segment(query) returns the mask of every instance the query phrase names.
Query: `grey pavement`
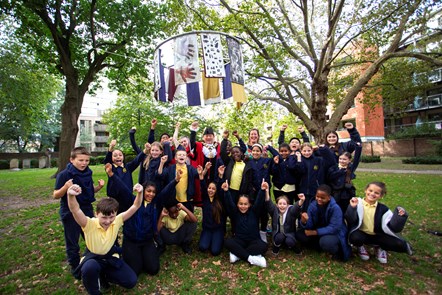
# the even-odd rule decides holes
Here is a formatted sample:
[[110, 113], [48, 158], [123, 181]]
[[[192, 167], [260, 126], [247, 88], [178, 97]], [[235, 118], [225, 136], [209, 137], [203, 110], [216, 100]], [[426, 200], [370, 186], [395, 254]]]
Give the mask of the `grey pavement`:
[[362, 168], [357, 168], [357, 171], [362, 172], [371, 172], [388, 173], [407, 174], [425, 174], [442, 175], [442, 170], [406, 170], [386, 169], [380, 169]]

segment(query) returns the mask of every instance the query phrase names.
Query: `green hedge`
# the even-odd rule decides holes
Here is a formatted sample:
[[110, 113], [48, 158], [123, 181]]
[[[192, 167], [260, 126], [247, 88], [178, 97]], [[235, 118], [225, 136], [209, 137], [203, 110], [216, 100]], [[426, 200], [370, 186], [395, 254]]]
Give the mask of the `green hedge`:
[[442, 157], [438, 156], [425, 156], [427, 157], [421, 156], [423, 157], [417, 157], [407, 158], [402, 160], [402, 163], [407, 164], [442, 164]]
[[381, 162], [381, 160], [380, 156], [375, 155], [371, 156], [363, 155], [361, 158], [361, 162], [366, 163], [370, 163]]
[[9, 166], [10, 161], [6, 160], [0, 160], [0, 169], [9, 169], [10, 165]]

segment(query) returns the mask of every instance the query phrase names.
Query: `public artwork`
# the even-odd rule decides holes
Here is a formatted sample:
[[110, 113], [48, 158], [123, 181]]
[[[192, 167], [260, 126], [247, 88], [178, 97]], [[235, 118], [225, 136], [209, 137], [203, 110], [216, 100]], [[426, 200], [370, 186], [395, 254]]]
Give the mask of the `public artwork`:
[[197, 35], [186, 35], [175, 39], [174, 61], [175, 75], [175, 84], [179, 85], [196, 82], [200, 81], [200, 77], [201, 77], [198, 58], [198, 52]]
[[205, 76], [208, 78], [214, 77], [218, 78], [225, 77], [224, 63], [223, 56], [221, 40], [219, 34], [202, 34], [201, 37], [205, 70]]
[[236, 83], [242, 85], [244, 85], [244, 75], [243, 62], [241, 50], [239, 42], [232, 38], [228, 37], [226, 37], [227, 42], [228, 46], [228, 50], [231, 64], [231, 70], [230, 68], [231, 76], [231, 81], [232, 83]]
[[[221, 102], [224, 99], [233, 98], [234, 101], [240, 103], [247, 101], [244, 88], [244, 70], [240, 43], [235, 38], [229, 37], [221, 40], [220, 36], [226, 34], [209, 31], [200, 31], [187, 33], [168, 39], [157, 46], [154, 58], [154, 85], [155, 97], [159, 100], [172, 102], [181, 90], [187, 98], [187, 106], [195, 106]], [[199, 54], [199, 41], [201, 41], [202, 54]], [[204, 63], [204, 72], [200, 67], [200, 63]], [[223, 50], [225, 46], [229, 47], [227, 53]]]

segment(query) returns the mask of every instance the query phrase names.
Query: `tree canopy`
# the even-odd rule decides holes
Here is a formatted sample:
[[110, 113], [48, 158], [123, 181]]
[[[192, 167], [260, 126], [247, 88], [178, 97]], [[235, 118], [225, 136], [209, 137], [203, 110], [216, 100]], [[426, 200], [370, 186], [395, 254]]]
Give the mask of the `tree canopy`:
[[[253, 83], [248, 84], [249, 93], [259, 99], [278, 103], [303, 121], [310, 133], [320, 140], [326, 132], [336, 129], [342, 117], [353, 104], [358, 93], [363, 91], [385, 62], [395, 58], [415, 58], [437, 65], [442, 65], [441, 53], [435, 50], [428, 50], [424, 47], [407, 50], [410, 42], [428, 34], [442, 34], [431, 30], [426, 25], [428, 20], [440, 7], [432, 1], [410, 0], [379, 1], [351, 0], [312, 1], [302, 0], [289, 1], [279, 0], [271, 1], [249, 0], [236, 2], [221, 0], [211, 2], [219, 13], [208, 16], [206, 1], [192, 1], [188, 3], [188, 9], [193, 12], [201, 27], [239, 34], [246, 45], [245, 64], [246, 72]], [[333, 112], [327, 118], [327, 109], [330, 104], [334, 104]]]
[[174, 28], [174, 20], [170, 16], [166, 24], [166, 15], [171, 16], [168, 4], [152, 1], [133, 0], [129, 1], [80, 0], [64, 1], [55, 1], [51, 0], [39, 1], [10, 0], [1, 2], [2, 11], [9, 14], [19, 23], [15, 35], [36, 55], [36, 60], [40, 65], [64, 78], [65, 84], [65, 95], [64, 102], [61, 108], [62, 116], [62, 126], [60, 142], [60, 149], [59, 170], [64, 169], [66, 164], [69, 160], [70, 151], [74, 146], [78, 128], [77, 122], [85, 93], [89, 91], [99, 76], [105, 74], [115, 82], [114, 86], [121, 88], [130, 83], [145, 82], [136, 78], [138, 76], [146, 76], [147, 69], [146, 65], [152, 50], [152, 42], [158, 37], [163, 36], [167, 28]]

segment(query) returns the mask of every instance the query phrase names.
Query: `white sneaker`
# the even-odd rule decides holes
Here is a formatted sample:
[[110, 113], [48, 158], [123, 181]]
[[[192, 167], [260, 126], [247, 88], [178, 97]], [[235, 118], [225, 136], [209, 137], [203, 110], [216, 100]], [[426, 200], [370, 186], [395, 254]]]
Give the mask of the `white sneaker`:
[[234, 254], [230, 252], [229, 257], [230, 255], [230, 263], [232, 263], [232, 264], [238, 261], [239, 260], [241, 259], [235, 255]]
[[266, 243], [267, 243], [267, 233], [264, 231], [260, 231], [260, 236], [262, 241]]
[[387, 252], [381, 248], [379, 247], [377, 247], [375, 253], [376, 251], [376, 257], [379, 262], [383, 264], [386, 264], [387, 262]]
[[266, 259], [261, 255], [250, 255], [249, 254], [248, 261], [250, 264], [265, 268], [267, 266], [266, 263]]
[[360, 258], [364, 261], [365, 261], [369, 260], [370, 256], [369, 258], [369, 253], [367, 251], [364, 246], [360, 246], [362, 247], [358, 247], [358, 254]]

